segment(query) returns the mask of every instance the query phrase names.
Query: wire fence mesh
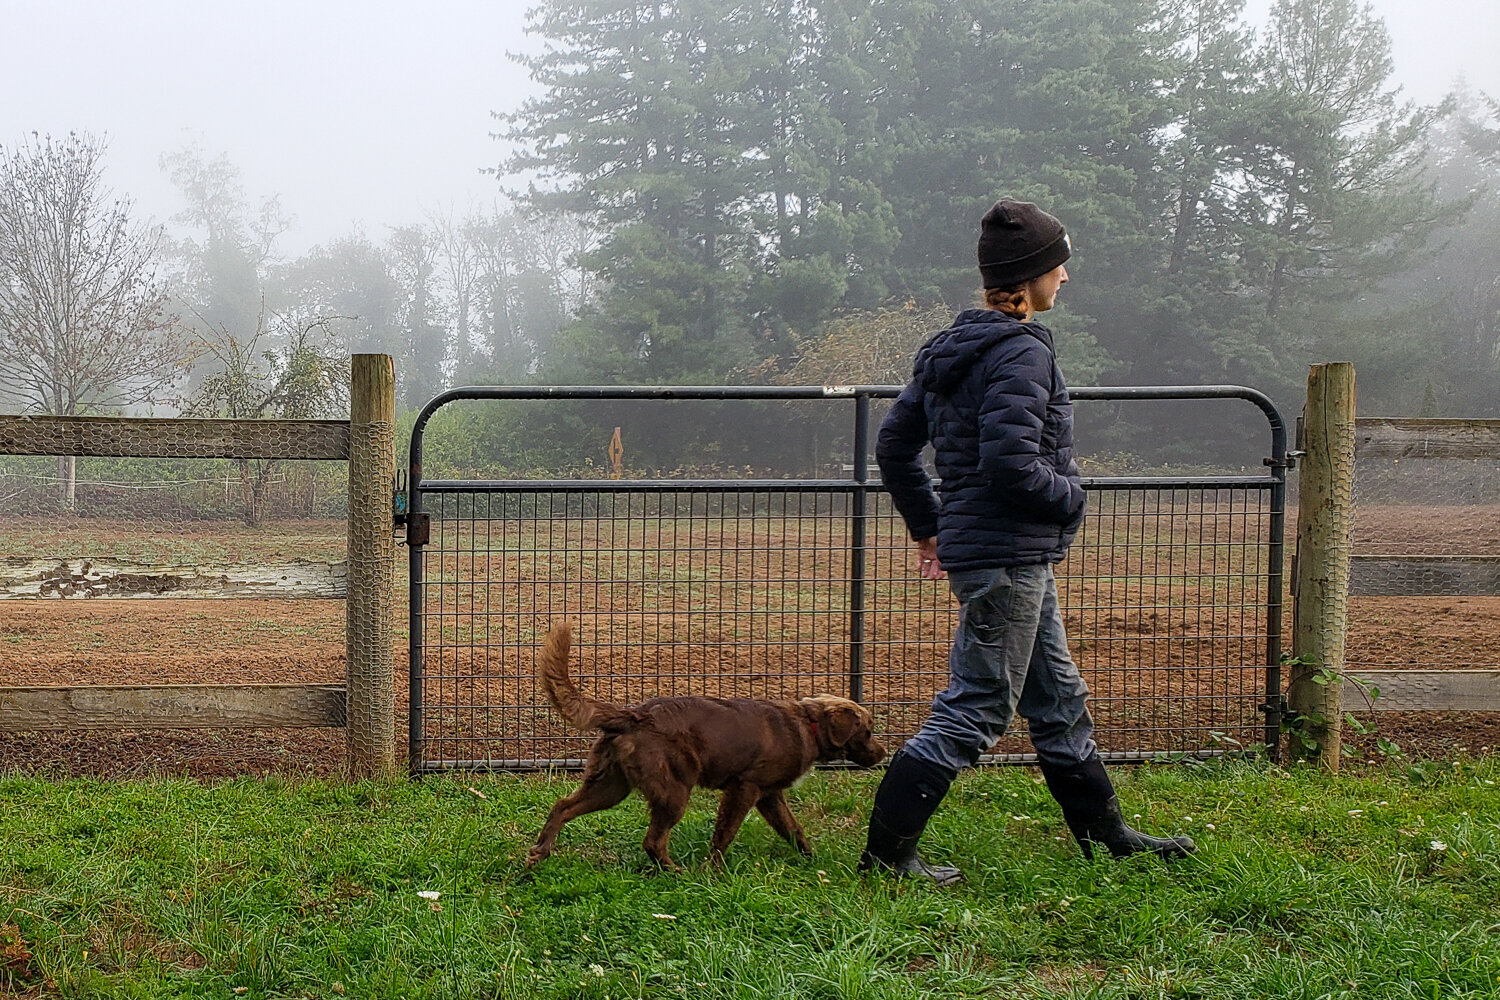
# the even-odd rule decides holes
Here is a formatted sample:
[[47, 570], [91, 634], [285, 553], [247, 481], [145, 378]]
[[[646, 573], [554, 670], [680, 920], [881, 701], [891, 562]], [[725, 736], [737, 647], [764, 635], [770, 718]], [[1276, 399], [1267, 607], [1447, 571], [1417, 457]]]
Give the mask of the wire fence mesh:
[[[0, 496], [5, 496], [9, 514], [0, 524], [0, 636], [7, 654], [0, 683], [9, 687], [109, 687], [143, 685], [340, 685], [344, 684], [347, 521], [347, 421], [224, 421], [6, 417], [0, 417]], [[0, 733], [0, 768], [59, 768], [71, 773], [143, 773], [191, 760], [196, 774], [275, 769], [317, 743], [316, 753], [342, 755], [339, 717], [328, 730], [280, 729], [269, 722], [259, 730], [242, 733], [176, 730], [158, 732], [62, 731]]]
[[347, 473], [342, 463], [217, 459], [150, 459], [75, 457], [70, 472], [60, 459], [34, 456], [0, 457], [0, 498], [17, 517], [65, 515], [78, 517], [173, 523], [242, 521], [251, 524], [306, 520], [342, 519], [347, 511]]
[[58, 475], [58, 459], [11, 456], [0, 459], [0, 489], [7, 498], [8, 515], [0, 529], [5, 555], [0, 597], [160, 597], [201, 598], [275, 596], [338, 598], [344, 595], [345, 526], [348, 506], [347, 474], [344, 462], [247, 460], [244, 471], [234, 459], [77, 457], [66, 475]]
[[[824, 692], [859, 698], [873, 708], [879, 731], [899, 742], [914, 732], [947, 677], [946, 654], [957, 611], [945, 584], [916, 576], [905, 530], [884, 496], [873, 497], [867, 528], [864, 607], [855, 607], [852, 583], [852, 491], [720, 488], [642, 491], [546, 488], [433, 493], [431, 541], [422, 551], [420, 751], [424, 766], [534, 766], [581, 759], [589, 738], [567, 731], [548, 707], [533, 670], [535, 646], [552, 623], [577, 622], [574, 673], [582, 689], [621, 705], [667, 695], [792, 698]], [[1265, 490], [1093, 486], [1086, 523], [1059, 574], [1059, 591], [1074, 653], [1092, 691], [1101, 748], [1125, 755], [1204, 751], [1261, 743], [1265, 725], [1269, 504]], [[1031, 759], [1020, 732], [991, 749], [996, 758]]]
[[[1500, 573], [1500, 446], [1491, 453], [1453, 457], [1427, 454], [1392, 455], [1375, 448], [1359, 452], [1353, 489], [1354, 513], [1349, 636], [1345, 662], [1348, 669], [1500, 669]], [[1489, 440], [1500, 421], [1471, 421], [1490, 429]], [[1422, 421], [1403, 422], [1420, 427]]]

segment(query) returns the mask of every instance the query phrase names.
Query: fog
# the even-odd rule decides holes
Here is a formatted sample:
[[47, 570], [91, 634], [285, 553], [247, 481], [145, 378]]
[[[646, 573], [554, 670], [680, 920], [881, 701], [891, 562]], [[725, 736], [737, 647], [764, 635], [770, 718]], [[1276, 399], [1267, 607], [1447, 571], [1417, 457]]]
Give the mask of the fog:
[[[0, 0], [0, 21], [19, 42], [1, 70], [0, 134], [8, 170], [53, 136], [101, 166], [104, 184], [130, 199], [133, 222], [159, 224], [158, 271], [136, 285], [139, 324], [121, 331], [83, 315], [55, 323], [24, 291], [46, 283], [11, 278], [52, 255], [11, 249], [0, 265], [1, 336], [0, 403], [51, 412], [103, 412], [118, 388], [107, 365], [64, 402], [49, 397], [76, 327], [121, 347], [146, 342], [166, 353], [132, 406], [177, 406], [201, 415], [301, 415], [333, 405], [332, 378], [347, 350], [391, 353], [405, 412], [459, 384], [882, 384], [904, 380], [919, 344], [976, 295], [972, 226], [1001, 190], [1046, 203], [1074, 234], [1073, 278], [1051, 315], [1072, 385], [1242, 383], [1295, 406], [1310, 362], [1354, 360], [1370, 412], [1479, 415], [1500, 410], [1500, 114], [1479, 95], [1500, 96], [1500, 5], [1493, 1], [1248, 0], [1243, 26], [1225, 20], [1235, 0], [1184, 0], [1171, 4], [993, 0], [856, 7], [840, 2], [613, 5], [549, 4], [531, 36], [522, 5], [488, 2], [207, 5], [175, 0], [47, 5]], [[617, 424], [594, 412], [525, 427], [517, 416], [503, 422], [534, 469], [580, 452], [579, 428]], [[665, 466], [711, 450], [723, 460], [760, 461], [749, 444], [717, 452], [697, 440], [703, 426], [632, 426]], [[41, 233], [29, 203], [22, 173], [0, 186], [0, 225]], [[1159, 434], [1134, 424], [1095, 433], [1099, 448], [1136, 450]], [[1441, 118], [1423, 111], [1459, 93]]]
[[244, 6], [156, 0], [125, 4], [86, 2], [61, 4], [0, 0], [0, 21], [21, 44], [0, 65], [0, 85], [12, 97], [0, 104], [0, 142], [34, 130], [57, 134], [80, 128], [109, 136], [108, 180], [119, 191], [130, 194], [143, 214], [162, 221], [180, 209], [180, 198], [157, 165], [161, 154], [196, 144], [211, 157], [224, 152], [239, 169], [250, 197], [277, 195], [295, 220], [280, 248], [293, 255], [361, 225], [378, 236], [382, 226], [420, 221], [428, 210], [494, 198], [499, 184], [479, 171], [499, 161], [490, 112], [506, 108], [529, 89], [525, 71], [504, 55], [528, 44], [517, 9], [508, 3], [449, 0], [435, 4], [269, 1]]
[[[263, 0], [252, 5], [208, 4], [186, 0], [47, 2], [40, 0], [0, 0], [0, 21], [15, 42], [0, 65], [0, 142], [8, 143], [33, 130], [60, 134], [78, 128], [109, 136], [108, 181], [135, 200], [139, 215], [165, 221], [182, 206], [158, 164], [161, 154], [195, 144], [211, 157], [223, 153], [239, 168], [250, 198], [278, 195], [293, 223], [278, 245], [291, 256], [361, 226], [377, 239], [385, 227], [421, 221], [429, 213], [494, 201], [501, 184], [480, 171], [501, 161], [491, 113], [515, 108], [533, 89], [524, 69], [504, 55], [539, 44], [525, 33], [521, 1], [449, 0], [423, 5], [364, 0]], [[1437, 102], [1459, 76], [1490, 95], [1500, 95], [1500, 2], [1493, 0], [1373, 0], [1372, 8], [1390, 28], [1396, 79], [1417, 102]], [[1251, 20], [1262, 17], [1269, 0], [1251, 0]]]

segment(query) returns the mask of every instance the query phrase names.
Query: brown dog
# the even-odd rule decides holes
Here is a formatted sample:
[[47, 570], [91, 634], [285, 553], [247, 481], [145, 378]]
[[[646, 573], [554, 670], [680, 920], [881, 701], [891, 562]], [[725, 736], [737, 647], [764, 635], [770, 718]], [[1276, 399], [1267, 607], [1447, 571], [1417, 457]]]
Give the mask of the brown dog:
[[603, 731], [588, 755], [581, 788], [556, 802], [526, 862], [528, 867], [550, 856], [562, 826], [580, 815], [613, 807], [637, 788], [648, 803], [651, 822], [642, 846], [661, 867], [676, 869], [668, 853], [669, 834], [684, 814], [693, 786], [723, 790], [709, 857], [718, 864], [752, 806], [758, 809], [773, 829], [807, 855], [812, 851], [784, 796], [784, 791], [817, 762], [847, 759], [866, 768], [882, 761], [886, 751], [873, 737], [871, 712], [855, 702], [827, 694], [790, 701], [681, 697], [657, 698], [629, 708], [604, 703], [579, 692], [567, 674], [572, 627], [564, 623], [549, 631], [537, 661], [542, 681], [552, 706], [577, 729]]

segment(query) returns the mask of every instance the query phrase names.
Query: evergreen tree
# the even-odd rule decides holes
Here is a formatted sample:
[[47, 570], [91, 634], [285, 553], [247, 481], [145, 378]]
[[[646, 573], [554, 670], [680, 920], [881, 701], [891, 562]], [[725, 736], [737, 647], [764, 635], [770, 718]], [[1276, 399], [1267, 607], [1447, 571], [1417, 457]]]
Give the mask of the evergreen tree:
[[[318, 317], [328, 317], [327, 325], [354, 352], [382, 352], [397, 356], [402, 354], [401, 320], [404, 296], [388, 253], [362, 233], [357, 232], [317, 247], [273, 272], [266, 304], [274, 312], [283, 316], [302, 311]], [[404, 366], [397, 367], [397, 378], [404, 383], [407, 373]]]
[[764, 207], [753, 223], [762, 248], [749, 297], [761, 330], [768, 338], [760, 353], [787, 360], [837, 307], [870, 307], [889, 296], [887, 260], [899, 236], [886, 192], [890, 174], [890, 146], [881, 139], [891, 122], [886, 66], [892, 39], [891, 12], [901, 10], [901, 4], [826, 2], [790, 5], [763, 18], [765, 32], [781, 38], [754, 77], [764, 117], [755, 130], [771, 143], [761, 161], [756, 204]]
[[[1419, 404], [1432, 416], [1500, 415], [1500, 239], [1500, 127], [1500, 107], [1462, 89], [1453, 96], [1451, 110], [1435, 127], [1427, 164], [1440, 196], [1467, 207], [1467, 213], [1446, 223], [1432, 239], [1432, 249], [1371, 293], [1349, 325], [1349, 341], [1358, 351], [1362, 385], [1368, 370], [1374, 375], [1369, 392], [1360, 392], [1379, 412], [1410, 413], [1419, 405], [1418, 386], [1426, 382]], [[1364, 332], [1372, 328], [1384, 335]]]
[[1167, 41], [1156, 4], [1145, 0], [1045, 0], [1023, 5], [994, 0], [962, 0], [918, 13], [914, 48], [896, 60], [900, 111], [892, 140], [896, 147], [891, 197], [902, 239], [892, 261], [892, 284], [921, 301], [943, 301], [955, 308], [973, 302], [978, 286], [973, 242], [981, 215], [1000, 194], [1033, 200], [1065, 220], [1074, 237], [1075, 256], [1069, 267], [1082, 279], [1065, 296], [1068, 320], [1058, 324], [1073, 355], [1085, 350], [1098, 361], [1098, 348], [1083, 341], [1092, 316], [1110, 316], [1112, 330], [1098, 329], [1099, 337], [1121, 336], [1124, 349], [1138, 324], [1116, 319], [1150, 267], [1151, 221], [1160, 197], [1158, 138], [1170, 120], [1165, 91]]
[[[596, 284], [551, 353], [535, 350], [532, 363], [548, 381], [676, 383], [770, 377], [818, 355], [832, 318], [909, 301], [924, 309], [972, 304], [977, 288], [973, 243], [979, 217], [1001, 193], [1034, 200], [1065, 220], [1074, 238], [1073, 282], [1052, 317], [1070, 377], [1120, 382], [1243, 382], [1289, 393], [1314, 353], [1350, 334], [1337, 312], [1409, 264], [1440, 224], [1457, 219], [1464, 205], [1440, 201], [1421, 169], [1432, 111], [1403, 102], [1389, 84], [1389, 41], [1379, 20], [1353, 0], [1276, 0], [1263, 44], [1245, 26], [1243, 0], [803, 0], [761, 7], [717, 0], [544, 0], [528, 17], [550, 49], [525, 61], [546, 91], [507, 119], [506, 137], [518, 147], [505, 169], [532, 177], [527, 209], [581, 218], [599, 234], [577, 264]], [[663, 426], [664, 436], [685, 442], [692, 428]]]
[[396, 228], [390, 236], [387, 247], [393, 274], [402, 292], [397, 317], [399, 333], [395, 362], [398, 369], [405, 371], [401, 389], [403, 405], [417, 409], [446, 387], [448, 370], [451, 365], [445, 328], [441, 323], [440, 304], [435, 293], [434, 280], [437, 252], [436, 240], [427, 228], [417, 225]]
[[1276, 0], [1264, 49], [1266, 97], [1276, 112], [1259, 161], [1251, 166], [1247, 193], [1256, 211], [1255, 225], [1246, 235], [1246, 256], [1267, 317], [1276, 320], [1299, 308], [1346, 296], [1400, 269], [1414, 251], [1424, 246], [1443, 214], [1422, 169], [1427, 131], [1437, 111], [1402, 102], [1389, 80], [1392, 69], [1389, 35], [1380, 19], [1353, 0]]
[[1260, 84], [1260, 69], [1250, 29], [1242, 22], [1244, 0], [1189, 0], [1172, 9], [1168, 21], [1175, 70], [1169, 96], [1174, 120], [1163, 136], [1160, 152], [1164, 186], [1149, 228], [1159, 236], [1145, 260], [1149, 265], [1134, 300], [1139, 336], [1132, 342], [1111, 343], [1127, 363], [1117, 375], [1119, 381], [1245, 381], [1249, 372], [1275, 365], [1270, 354], [1250, 332], [1259, 328], [1256, 304], [1242, 293], [1246, 283], [1242, 245], [1245, 227], [1240, 189], [1236, 182], [1256, 153], [1268, 111]]
[[574, 355], [576, 373], [595, 372], [634, 380], [713, 372], [744, 326], [733, 275], [744, 270], [749, 241], [741, 223], [749, 142], [739, 131], [738, 111], [746, 101], [746, 15], [741, 8], [708, 0], [654, 3], [631, 0], [582, 0], [547, 3], [530, 11], [531, 29], [554, 42], [547, 54], [525, 60], [535, 79], [548, 89], [507, 118], [507, 138], [521, 146], [506, 169], [533, 172], [553, 189], [533, 188], [528, 199], [537, 208], [575, 212], [596, 220], [606, 231], [599, 252], [583, 262], [607, 284], [606, 307], [586, 315], [571, 336], [590, 346]]
[[506, 167], [538, 175], [527, 201], [536, 208], [584, 213], [604, 230], [601, 245], [581, 263], [601, 280], [600, 298], [565, 335], [573, 364], [550, 375], [640, 381], [716, 380], [776, 354], [785, 356], [841, 304], [875, 304], [888, 295], [886, 257], [898, 238], [892, 210], [883, 193], [889, 153], [881, 143], [883, 53], [890, 39], [883, 11], [897, 4], [793, 2], [767, 10], [721, 0], [682, 0], [654, 3], [593, 0], [544, 4], [531, 12], [532, 28], [555, 42], [551, 52], [526, 62], [547, 93], [508, 117], [508, 138], [522, 147]]

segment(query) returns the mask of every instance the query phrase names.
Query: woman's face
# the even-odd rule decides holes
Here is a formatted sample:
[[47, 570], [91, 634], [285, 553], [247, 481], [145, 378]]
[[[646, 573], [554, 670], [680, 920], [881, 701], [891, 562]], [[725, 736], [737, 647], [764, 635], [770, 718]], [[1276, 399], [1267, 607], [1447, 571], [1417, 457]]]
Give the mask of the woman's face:
[[1069, 280], [1065, 265], [1061, 265], [1027, 283], [1028, 301], [1033, 312], [1043, 312], [1053, 308], [1059, 288]]

